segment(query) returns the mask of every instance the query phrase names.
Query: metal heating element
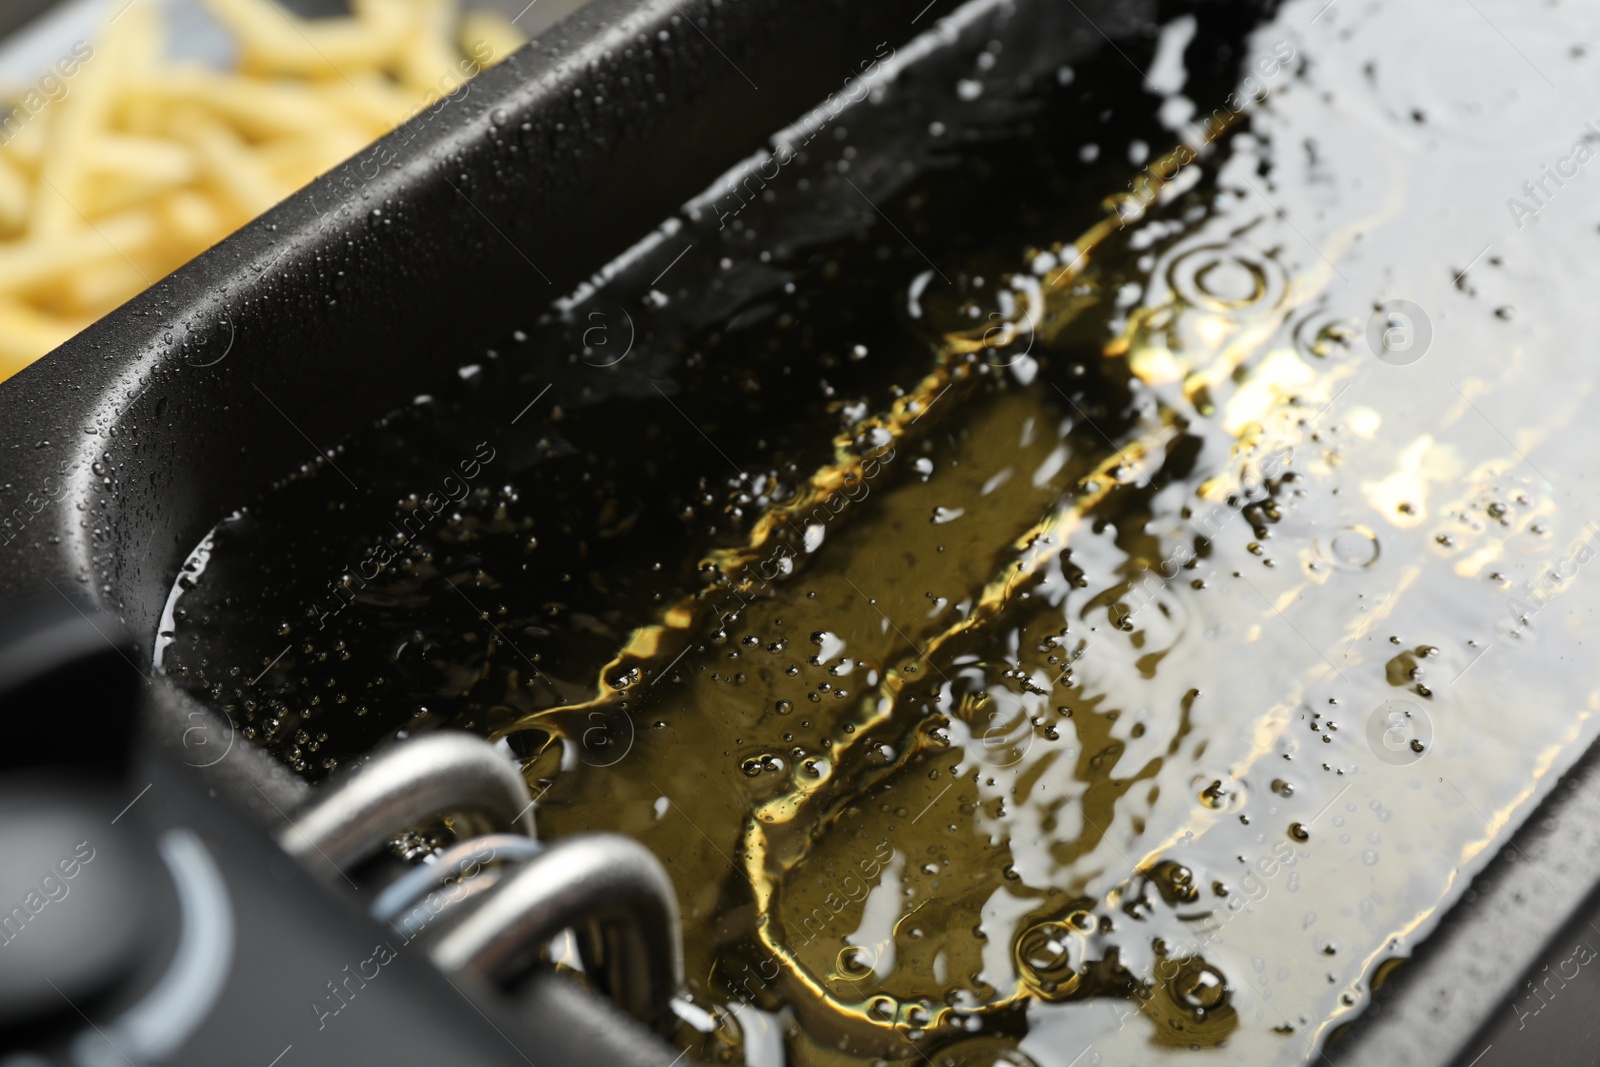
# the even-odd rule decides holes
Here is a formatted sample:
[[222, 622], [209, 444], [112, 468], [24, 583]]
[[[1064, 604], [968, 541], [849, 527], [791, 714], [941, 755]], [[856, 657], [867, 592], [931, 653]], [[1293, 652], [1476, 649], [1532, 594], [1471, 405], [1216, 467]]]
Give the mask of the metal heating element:
[[279, 844], [318, 877], [335, 883], [381, 852], [389, 839], [434, 817], [449, 816], [461, 840], [424, 866], [416, 867], [378, 890], [369, 909], [376, 920], [396, 925], [426, 901], [430, 927], [423, 932], [432, 961], [447, 973], [483, 983], [508, 983], [526, 974], [552, 939], [568, 929], [575, 933], [585, 974], [621, 1008], [652, 1027], [665, 1028], [674, 1020], [669, 1003], [682, 981], [682, 944], [676, 896], [666, 871], [647, 848], [619, 834], [584, 834], [546, 846], [535, 839], [532, 798], [518, 767], [483, 740], [463, 732], [445, 731], [402, 741], [318, 788], [278, 835]]

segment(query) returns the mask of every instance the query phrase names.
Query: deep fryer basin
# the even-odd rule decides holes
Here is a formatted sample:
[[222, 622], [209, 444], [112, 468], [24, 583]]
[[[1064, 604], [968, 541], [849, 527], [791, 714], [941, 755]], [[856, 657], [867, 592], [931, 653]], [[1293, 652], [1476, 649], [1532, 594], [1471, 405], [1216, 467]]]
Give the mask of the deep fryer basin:
[[[121, 617], [139, 639], [145, 663], [173, 575], [199, 536], [253, 488], [421, 391], [445, 366], [438, 357], [492, 344], [528, 312], [570, 290], [825, 94], [880, 41], [901, 42], [958, 6], [946, 0], [862, 4], [836, 0], [598, 0], [591, 7], [285, 203], [0, 387], [0, 448], [8, 458], [1, 496], [0, 598], [23, 599], [69, 594]], [[1600, 879], [1600, 795], [1592, 752], [1527, 824], [1411, 964], [1389, 984], [1337, 1053], [1341, 1063], [1443, 1064], [1483, 1048], [1465, 1039], [1487, 1019], [1506, 1019], [1520, 979]], [[299, 785], [260, 760], [248, 789], [236, 764], [214, 786], [246, 807], [263, 808], [253, 786], [290, 800]], [[168, 746], [193, 708], [157, 677], [151, 691], [153, 738]], [[1473, 930], [1521, 930], [1519, 937], [1475, 938]]]

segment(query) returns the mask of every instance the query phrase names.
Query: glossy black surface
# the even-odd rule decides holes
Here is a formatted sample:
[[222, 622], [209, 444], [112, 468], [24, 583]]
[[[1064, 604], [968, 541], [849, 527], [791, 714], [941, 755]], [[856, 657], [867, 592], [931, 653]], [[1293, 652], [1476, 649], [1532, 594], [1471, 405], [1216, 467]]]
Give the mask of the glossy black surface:
[[[240, 495], [348, 431], [409, 399], [456, 353], [491, 341], [527, 310], [567, 291], [819, 97], [879, 39], [904, 40], [922, 4], [601, 2], [445, 103], [306, 190], [0, 388], [0, 508], [9, 518], [0, 549], [0, 594], [12, 599], [58, 598], [44, 579], [121, 617], [140, 641], [137, 657], [146, 663], [166, 589], [189, 547]], [[1358, 1025], [1339, 1062], [1444, 1063], [1467, 1030], [1512, 1008], [1520, 970], [1546, 961], [1536, 951], [1587, 894], [1600, 832], [1588, 814], [1600, 805], [1592, 755], [1522, 829], [1508, 853]], [[1527, 876], [1518, 856], [1529, 855], [1547, 875]], [[1488, 938], [1479, 931], [1514, 927], [1520, 938]]]

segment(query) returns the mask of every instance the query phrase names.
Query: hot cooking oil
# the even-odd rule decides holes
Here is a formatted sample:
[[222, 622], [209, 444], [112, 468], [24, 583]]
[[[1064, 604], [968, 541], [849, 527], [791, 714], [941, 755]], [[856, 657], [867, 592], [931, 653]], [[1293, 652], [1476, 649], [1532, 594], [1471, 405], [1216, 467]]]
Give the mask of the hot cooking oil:
[[[1581, 116], [1525, 103], [1539, 88], [1516, 54], [1468, 64], [1433, 27], [1466, 18], [1441, 1], [1400, 19], [1291, 3], [1249, 27], [1184, 13], [1121, 48], [1102, 49], [1030, 7], [937, 46], [863, 57], [869, 88], [848, 109], [815, 111], [579, 292], [391, 417], [285, 478], [211, 531], [174, 591], [161, 668], [311, 780], [389, 738], [449, 724], [503, 739], [525, 763], [545, 836], [612, 829], [644, 841], [668, 867], [680, 896], [688, 963], [679, 1044], [708, 1062], [811, 1065], [1164, 1063], [1221, 1047], [1232, 1063], [1310, 1063], [1370, 999], [1375, 975], [1408, 954], [1594, 734], [1582, 638], [1600, 598], [1592, 574], [1600, 495], [1584, 460], [1598, 444], [1583, 342], [1600, 324], [1579, 279], [1595, 252], [1593, 207], [1546, 181], [1536, 209], [1521, 185], [1582, 137]], [[1596, 59], [1552, 47], [1530, 57], [1576, 85], [1600, 80]]]

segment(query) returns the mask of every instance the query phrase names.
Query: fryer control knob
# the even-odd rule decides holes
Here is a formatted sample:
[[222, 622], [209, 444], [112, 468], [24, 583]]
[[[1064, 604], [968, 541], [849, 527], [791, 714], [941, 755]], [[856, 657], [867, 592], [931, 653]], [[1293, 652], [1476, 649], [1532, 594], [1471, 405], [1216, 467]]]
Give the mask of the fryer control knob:
[[96, 784], [44, 779], [35, 774], [11, 774], [0, 780], [0, 943], [0, 1028], [43, 1015], [76, 1017], [100, 993], [131, 974], [152, 926], [150, 864], [141, 854], [142, 834], [125, 820], [113, 826], [124, 799]]

